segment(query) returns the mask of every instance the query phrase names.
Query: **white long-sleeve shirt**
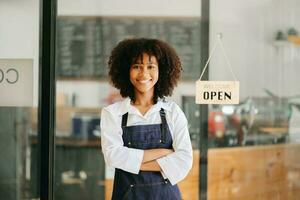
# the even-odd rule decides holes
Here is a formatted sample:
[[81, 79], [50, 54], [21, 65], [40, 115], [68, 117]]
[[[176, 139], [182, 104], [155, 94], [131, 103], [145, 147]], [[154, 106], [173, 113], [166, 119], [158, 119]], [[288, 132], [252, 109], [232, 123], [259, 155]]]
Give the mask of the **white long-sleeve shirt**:
[[128, 117], [127, 126], [136, 125], [156, 124], [161, 123], [160, 113], [159, 112], [162, 107], [166, 113], [166, 118], [173, 141], [173, 146], [174, 152], [156, 160], [160, 167], [161, 167], [163, 176], [169, 179], [170, 183], [174, 185], [185, 178], [192, 166], [193, 157], [192, 156], [192, 148], [187, 125], [187, 120], [184, 114], [178, 105], [171, 101], [164, 101], [160, 100], [148, 110], [144, 117], [139, 111], [139, 110], [130, 104], [130, 99], [126, 97], [126, 99], [103, 108], [101, 114], [101, 144], [106, 164], [111, 167], [118, 168], [131, 173], [138, 174], [143, 160], [144, 150], [125, 147], [122, 138], [122, 129], [121, 127], [122, 115], [128, 112]]

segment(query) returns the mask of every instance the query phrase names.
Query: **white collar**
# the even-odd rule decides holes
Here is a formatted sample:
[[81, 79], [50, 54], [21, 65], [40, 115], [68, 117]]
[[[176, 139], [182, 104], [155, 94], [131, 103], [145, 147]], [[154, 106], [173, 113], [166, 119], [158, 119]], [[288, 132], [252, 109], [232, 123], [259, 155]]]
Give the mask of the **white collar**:
[[120, 109], [119, 115], [122, 115], [128, 112], [128, 114], [134, 114], [139, 115], [143, 117], [145, 117], [155, 112], [157, 112], [162, 108], [167, 111], [171, 111], [171, 109], [168, 102], [161, 99], [158, 99], [157, 103], [153, 105], [150, 109], [150, 110], [147, 111], [146, 115], [142, 116], [138, 110], [138, 109], [131, 105], [131, 99], [128, 97], [124, 99], [121, 104]]

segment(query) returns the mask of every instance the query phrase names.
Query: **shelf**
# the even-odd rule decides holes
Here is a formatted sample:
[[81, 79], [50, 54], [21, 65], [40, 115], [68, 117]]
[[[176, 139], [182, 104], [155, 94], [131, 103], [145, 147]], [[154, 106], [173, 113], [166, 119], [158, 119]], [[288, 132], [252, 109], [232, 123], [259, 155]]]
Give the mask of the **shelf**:
[[287, 47], [296, 46], [300, 46], [300, 37], [298, 36], [288, 36], [287, 40], [275, 40], [273, 44], [276, 47]]
[[298, 36], [288, 36], [288, 41], [294, 44], [299, 45], [300, 45], [300, 37]]

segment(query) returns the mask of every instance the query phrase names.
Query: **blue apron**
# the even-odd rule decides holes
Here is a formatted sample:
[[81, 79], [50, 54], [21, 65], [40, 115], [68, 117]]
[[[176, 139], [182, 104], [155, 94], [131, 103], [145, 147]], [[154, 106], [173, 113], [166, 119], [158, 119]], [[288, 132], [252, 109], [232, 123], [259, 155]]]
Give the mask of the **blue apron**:
[[[160, 172], [140, 171], [139, 174], [133, 174], [129, 172], [124, 171], [120, 169], [116, 168], [115, 173], [113, 191], [112, 200], [181, 200], [181, 195], [177, 185], [172, 186], [167, 178], [165, 180]], [[124, 146], [131, 148], [141, 149], [145, 150], [149, 149], [162, 148], [172, 149], [172, 139], [167, 123], [165, 115], [165, 112], [162, 108], [160, 111], [160, 115], [162, 123], [158, 124], [142, 125], [126, 126], [127, 124], [128, 112], [122, 116], [122, 126], [123, 132], [122, 139], [123, 137]]]

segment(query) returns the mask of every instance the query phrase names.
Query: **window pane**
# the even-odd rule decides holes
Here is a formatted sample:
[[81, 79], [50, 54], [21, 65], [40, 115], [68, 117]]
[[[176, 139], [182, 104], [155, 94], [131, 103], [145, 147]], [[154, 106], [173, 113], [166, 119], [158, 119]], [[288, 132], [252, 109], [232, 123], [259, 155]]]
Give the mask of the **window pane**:
[[[137, 1], [133, 0], [123, 1], [72, 1], [60, 0], [58, 4], [57, 33], [57, 61], [56, 69], [58, 79], [57, 83], [56, 148], [56, 199], [110, 199], [113, 185], [114, 169], [105, 165], [100, 145], [99, 130], [99, 120], [101, 108], [121, 99], [120, 93], [109, 84], [107, 62], [112, 49], [119, 41], [131, 37], [148, 37], [161, 39], [172, 45], [177, 51], [184, 66], [183, 77], [170, 99], [174, 101], [185, 111], [182, 96], [193, 96], [194, 83], [200, 72], [200, 1], [193, 0], [188, 3], [177, 0], [172, 2], [166, 1]], [[194, 162], [193, 168], [189, 174], [179, 185], [184, 199], [198, 199], [199, 164], [199, 153], [196, 132], [193, 132]]]
[[11, 200], [24, 199], [35, 199], [39, 198], [38, 169], [38, 135], [37, 126], [39, 122], [37, 117], [38, 105], [38, 88], [39, 39], [39, 1], [35, 0], [23, 1], [12, 1], [2, 0], [0, 3], [0, 27], [1, 33], [0, 42], [1, 44], [0, 53], [0, 131], [0, 193], [1, 199]]
[[[297, 155], [300, 151], [299, 112], [299, 80], [297, 76], [299, 71], [299, 33], [300, 27], [298, 22], [300, 5], [297, 0], [277, 1], [240, 1], [236, 0], [224, 1], [212, 0], [210, 4], [210, 48], [214, 44], [217, 38], [217, 33], [221, 32], [223, 36], [222, 41], [234, 72], [240, 82], [240, 105], [215, 105], [209, 106], [208, 126], [209, 141], [208, 164], [208, 199], [251, 199], [255, 198], [266, 199], [296, 199], [299, 195], [299, 168]], [[210, 80], [233, 80], [225, 59], [219, 47], [210, 62]]]

